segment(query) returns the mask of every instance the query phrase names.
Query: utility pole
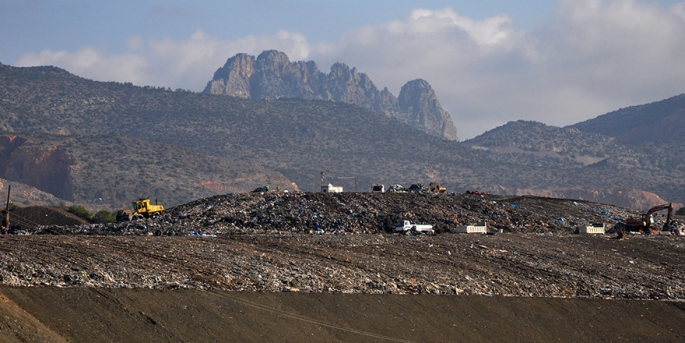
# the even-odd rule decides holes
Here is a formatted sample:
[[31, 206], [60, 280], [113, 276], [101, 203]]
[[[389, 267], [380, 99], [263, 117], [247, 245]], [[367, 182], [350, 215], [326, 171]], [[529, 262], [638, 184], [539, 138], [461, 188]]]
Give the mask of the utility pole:
[[5, 213], [6, 211], [5, 225], [3, 226], [2, 227], [3, 232], [9, 230], [10, 224], [10, 212], [9, 214], [10, 197], [11, 185], [8, 185], [8, 191], [6, 208]]

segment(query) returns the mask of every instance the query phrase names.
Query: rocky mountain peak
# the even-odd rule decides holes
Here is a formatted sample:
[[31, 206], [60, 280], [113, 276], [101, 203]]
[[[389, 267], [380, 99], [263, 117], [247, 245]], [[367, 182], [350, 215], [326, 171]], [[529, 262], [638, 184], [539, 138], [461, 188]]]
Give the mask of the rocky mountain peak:
[[308, 100], [329, 100], [354, 104], [396, 118], [400, 121], [420, 129], [430, 134], [451, 140], [457, 140], [457, 131], [448, 113], [442, 109], [432, 88], [425, 80], [414, 80], [406, 84], [400, 93], [401, 101], [385, 88], [380, 92], [368, 75], [339, 62], [332, 65], [328, 74], [321, 72], [314, 61], [291, 62], [285, 53], [274, 50], [263, 51], [257, 58], [246, 54], [238, 54], [228, 59], [224, 66], [215, 72], [214, 77], [207, 85], [204, 92], [210, 94], [216, 94], [255, 99], [273, 100], [281, 98], [300, 98]]
[[454, 125], [448, 125], [452, 122], [449, 113], [443, 110], [434, 91], [428, 82], [422, 79], [417, 79], [407, 82], [401, 89], [399, 97], [399, 105], [403, 112], [409, 115], [409, 121], [425, 128], [429, 132], [439, 135], [451, 140], [457, 140], [457, 132]]
[[343, 76], [344, 75], [349, 75], [351, 71], [349, 67], [345, 63], [337, 62], [332, 65], [330, 69], [331, 71], [329, 75], [329, 77], [334, 78], [339, 78]]
[[290, 63], [289, 58], [286, 54], [277, 50], [265, 50], [257, 56], [257, 60], [260, 61], [279, 61], [287, 63]]
[[223, 94], [243, 98], [250, 98], [250, 79], [255, 71], [255, 61], [254, 57], [244, 53], [240, 53], [228, 59], [224, 66], [218, 69], [214, 75], [214, 80], [224, 80], [224, 82], [214, 82], [208, 85], [204, 92], [214, 94]]
[[257, 58], [256, 61], [258, 69], [264, 68], [275, 72], [281, 74], [290, 66], [290, 62], [289, 58], [285, 53], [274, 50], [263, 51]]

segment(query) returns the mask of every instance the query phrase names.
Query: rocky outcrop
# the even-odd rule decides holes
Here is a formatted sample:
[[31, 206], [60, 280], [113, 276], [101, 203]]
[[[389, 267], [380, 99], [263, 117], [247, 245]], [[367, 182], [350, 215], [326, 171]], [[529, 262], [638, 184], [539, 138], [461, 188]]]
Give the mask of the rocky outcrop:
[[402, 87], [399, 97], [399, 104], [404, 113], [408, 114], [407, 122], [414, 123], [430, 132], [438, 132], [442, 136], [451, 140], [457, 140], [457, 131], [451, 121], [448, 113], [442, 109], [435, 93], [429, 83], [422, 79], [418, 79], [409, 82]]
[[329, 74], [321, 72], [314, 61], [302, 62], [291, 62], [286, 54], [273, 50], [263, 52], [256, 58], [246, 54], [238, 54], [228, 59], [224, 66], [216, 71], [212, 80], [207, 83], [204, 93], [226, 95], [244, 98], [270, 100], [282, 98], [299, 98], [309, 100], [323, 100], [350, 103], [396, 118], [402, 122], [418, 128], [432, 135], [451, 140], [458, 140], [457, 131], [448, 112], [443, 110], [431, 86], [424, 80], [409, 81], [402, 89], [399, 99], [386, 89], [379, 90], [367, 75], [342, 63], [333, 63]]
[[[230, 59], [230, 66], [221, 68], [215, 72], [214, 79], [226, 80], [223, 82], [211, 82], [205, 90], [206, 93], [231, 95], [235, 97], [248, 98], [250, 93], [250, 78], [254, 73], [254, 58], [246, 54], [238, 54]], [[227, 66], [229, 65], [227, 61]]]
[[74, 200], [74, 185], [70, 172], [75, 163], [74, 159], [65, 152], [63, 148], [52, 146], [32, 146], [25, 138], [14, 136], [0, 136], [0, 143], [0, 177], [8, 180], [22, 183], [33, 187], [62, 199], [72, 201]]
[[5, 210], [5, 201], [8, 194], [9, 188], [11, 185], [11, 193], [10, 202], [22, 207], [27, 206], [55, 206], [59, 204], [63, 204], [67, 206], [73, 205], [73, 203], [56, 197], [55, 196], [25, 184], [0, 178], [0, 196], [2, 199], [0, 209]]

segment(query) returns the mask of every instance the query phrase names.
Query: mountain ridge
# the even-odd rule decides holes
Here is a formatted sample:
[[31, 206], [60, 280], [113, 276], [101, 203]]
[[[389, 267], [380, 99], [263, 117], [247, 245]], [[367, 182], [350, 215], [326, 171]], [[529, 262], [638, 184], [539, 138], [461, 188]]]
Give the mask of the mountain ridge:
[[[177, 203], [197, 194], [190, 185], [213, 188], [213, 194], [232, 190], [220, 186], [236, 176], [221, 171], [236, 162], [254, 165], [253, 173], [264, 175], [260, 170], [276, 173], [305, 191], [318, 191], [323, 170], [331, 182], [344, 184], [346, 190], [368, 191], [373, 183], [409, 185], [437, 181], [451, 191], [462, 192], [468, 189], [492, 192], [521, 189], [539, 191], [565, 189], [621, 190], [638, 189], [654, 193], [669, 201], [685, 202], [685, 164], [671, 156], [685, 152], [676, 141], [628, 145], [606, 136], [584, 133], [574, 128], [557, 128], [538, 123], [519, 122], [499, 130], [484, 134], [490, 142], [456, 142], [429, 135], [394, 118], [349, 103], [291, 98], [263, 101], [152, 87], [139, 87], [126, 83], [92, 81], [49, 67], [21, 68], [2, 66], [0, 70], [0, 127], [10, 135], [30, 135], [50, 148], [52, 139], [39, 136], [51, 133], [71, 142], [71, 158], [90, 162], [79, 164], [84, 176], [74, 181], [84, 185], [75, 201], [89, 203], [99, 199], [98, 190], [116, 195], [122, 184], [136, 184], [131, 169], [144, 176], [159, 173], [164, 181], [132, 187], [153, 196], [156, 187], [171, 195], [161, 203]], [[228, 163], [219, 169], [207, 169], [209, 177], [188, 178], [198, 166], [214, 163], [194, 158], [183, 164], [186, 148], [194, 154], [222, 159]], [[263, 178], [244, 183], [233, 191], [249, 191], [270, 181]], [[105, 144], [110, 136], [132, 137], [128, 143]], [[119, 149], [122, 144], [147, 146], [145, 150]], [[119, 199], [138, 197], [144, 194], [122, 192]], [[121, 161], [119, 168], [106, 168], [108, 161]], [[156, 168], [154, 173], [144, 168], [146, 163]], [[45, 174], [45, 181], [58, 175]], [[137, 163], [134, 169], [126, 160]]]
[[298, 98], [308, 100], [317, 100], [336, 101], [354, 104], [396, 118], [400, 121], [421, 129], [429, 134], [451, 140], [458, 140], [456, 128], [449, 114], [442, 108], [432, 87], [424, 80], [418, 79], [410, 81], [402, 87], [399, 97], [396, 97], [385, 88], [380, 91], [366, 74], [339, 62], [333, 64], [328, 74], [321, 72], [314, 61], [299, 61], [291, 62], [285, 53], [274, 50], [266, 50], [256, 57], [242, 53], [229, 58], [224, 65], [216, 71], [203, 92], [207, 94], [226, 95], [257, 100], [275, 100], [281, 98]]
[[584, 132], [602, 134], [614, 138], [619, 141], [634, 144], [657, 141], [666, 141], [685, 138], [685, 93], [676, 96], [646, 104], [622, 108], [579, 123], [567, 126], [578, 129]]

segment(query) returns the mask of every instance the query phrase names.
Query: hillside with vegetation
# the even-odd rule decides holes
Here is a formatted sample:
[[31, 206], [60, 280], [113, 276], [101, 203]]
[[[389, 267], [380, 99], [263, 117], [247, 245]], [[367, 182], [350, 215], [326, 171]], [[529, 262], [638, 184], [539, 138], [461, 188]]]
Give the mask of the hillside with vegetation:
[[[167, 205], [174, 205], [221, 193], [242, 191], [266, 184], [282, 185], [293, 189], [292, 182], [281, 174], [246, 162], [240, 162], [225, 158], [200, 154], [188, 148], [116, 135], [68, 135], [64, 136], [37, 133], [29, 135], [21, 135], [14, 139], [23, 141], [13, 148], [11, 154], [4, 156], [0, 162], [0, 172], [4, 177], [31, 183], [37, 188], [54, 195], [58, 198], [43, 201], [28, 201], [27, 204], [58, 204], [58, 200], [86, 204], [95, 209], [129, 207], [131, 200], [143, 197], [157, 198]], [[15, 186], [13, 199], [25, 199]]]
[[619, 141], [627, 143], [638, 144], [649, 142], [666, 142], [685, 138], [685, 93], [677, 96], [647, 104], [624, 108], [569, 126], [584, 132], [600, 134], [615, 138]]
[[[666, 200], [681, 202], [685, 199], [682, 195], [685, 190], [685, 162], [673, 156], [678, 156], [685, 148], [675, 140], [646, 142], [638, 144], [621, 142], [610, 136], [584, 132], [575, 127], [556, 127], [529, 121], [517, 121], [508, 123], [463, 143], [489, 153], [489, 157], [502, 163], [515, 163], [532, 168], [545, 168], [558, 180], [557, 184], [549, 189], [603, 189], [644, 190], [656, 193]], [[536, 188], [536, 184], [532, 182], [521, 182], [519, 188]]]
[[0, 177], [30, 185], [53, 194], [72, 194], [75, 202], [91, 204], [106, 198], [117, 204], [142, 196], [158, 197], [166, 204], [179, 204], [191, 198], [236, 191], [249, 191], [265, 183], [308, 191], [318, 189], [323, 171], [327, 182], [342, 184], [348, 190], [367, 191], [373, 183], [410, 185], [416, 183], [440, 182], [451, 191], [461, 192], [471, 189], [502, 193], [515, 193], [517, 189], [639, 189], [656, 193], [671, 201], [685, 202], [684, 166], [664, 150], [669, 143], [650, 143], [639, 149], [598, 134], [585, 133], [572, 128], [558, 128], [530, 122], [511, 123], [463, 143], [437, 138], [385, 115], [352, 104], [284, 98], [272, 101], [251, 100], [222, 95], [213, 95], [111, 82], [97, 82], [78, 77], [55, 67], [18, 68], [0, 65], [0, 127], [8, 137], [16, 136], [63, 153], [56, 161], [69, 161], [61, 171], [72, 184], [50, 185], [49, 179], [60, 180], [45, 167], [43, 177], [24, 178], [12, 168], [0, 167]]

